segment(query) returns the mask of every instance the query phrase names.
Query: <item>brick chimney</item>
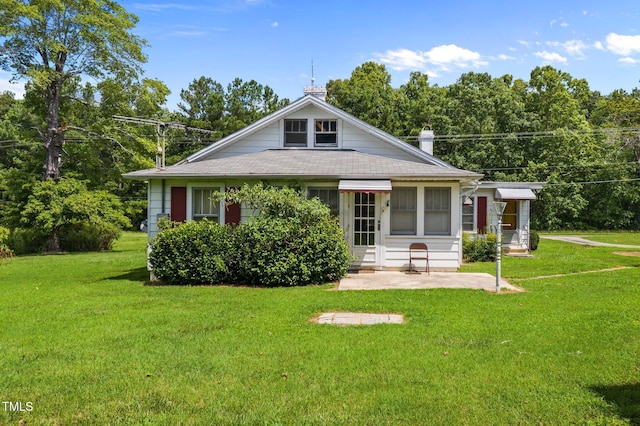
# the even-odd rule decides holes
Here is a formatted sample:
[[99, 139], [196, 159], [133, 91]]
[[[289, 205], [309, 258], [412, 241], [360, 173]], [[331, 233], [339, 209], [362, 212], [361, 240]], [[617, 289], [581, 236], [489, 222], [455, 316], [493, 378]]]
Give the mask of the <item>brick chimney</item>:
[[418, 137], [419, 143], [419, 148], [423, 151], [427, 152], [428, 154], [433, 155], [434, 134], [433, 130], [423, 128], [420, 132]]

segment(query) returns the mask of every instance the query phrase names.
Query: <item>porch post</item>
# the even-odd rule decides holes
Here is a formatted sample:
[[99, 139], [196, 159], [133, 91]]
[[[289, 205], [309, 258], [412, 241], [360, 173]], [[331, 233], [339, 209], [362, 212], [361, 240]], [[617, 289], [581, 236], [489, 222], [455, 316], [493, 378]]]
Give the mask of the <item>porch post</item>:
[[507, 203], [500, 201], [494, 201], [494, 207], [498, 220], [497, 232], [496, 241], [496, 293], [500, 293], [501, 269], [501, 261], [502, 239], [502, 221], [503, 213]]

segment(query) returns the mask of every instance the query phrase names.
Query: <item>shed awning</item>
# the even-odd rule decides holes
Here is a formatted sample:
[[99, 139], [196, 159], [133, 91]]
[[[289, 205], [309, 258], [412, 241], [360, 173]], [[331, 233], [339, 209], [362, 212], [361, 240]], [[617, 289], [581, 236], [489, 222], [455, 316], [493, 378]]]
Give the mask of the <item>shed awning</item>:
[[496, 188], [496, 198], [500, 199], [521, 200], [536, 200], [536, 196], [531, 189], [527, 188]]
[[340, 180], [338, 188], [340, 192], [354, 192], [377, 193], [390, 193], [392, 189], [391, 180]]

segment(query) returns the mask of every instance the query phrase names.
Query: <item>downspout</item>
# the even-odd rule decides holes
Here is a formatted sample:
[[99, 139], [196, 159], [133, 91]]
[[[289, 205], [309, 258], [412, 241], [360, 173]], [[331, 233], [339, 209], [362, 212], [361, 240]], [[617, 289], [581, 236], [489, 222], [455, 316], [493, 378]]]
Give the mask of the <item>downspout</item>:
[[161, 180], [162, 184], [162, 188], [161, 205], [161, 212], [163, 216], [165, 213], [165, 179], [163, 179]]

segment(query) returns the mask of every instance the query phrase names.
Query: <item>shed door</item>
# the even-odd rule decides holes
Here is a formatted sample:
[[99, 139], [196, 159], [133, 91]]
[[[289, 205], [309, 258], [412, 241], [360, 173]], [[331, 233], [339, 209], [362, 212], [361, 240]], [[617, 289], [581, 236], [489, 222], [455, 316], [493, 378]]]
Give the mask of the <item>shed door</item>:
[[487, 223], [487, 196], [483, 197], [477, 197], [477, 233], [484, 234], [486, 229]]

